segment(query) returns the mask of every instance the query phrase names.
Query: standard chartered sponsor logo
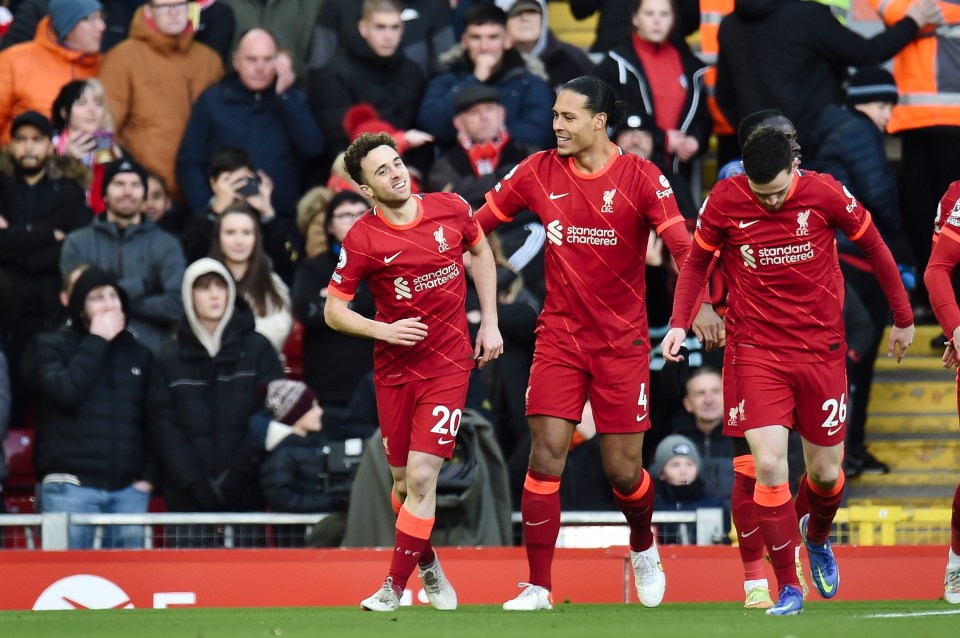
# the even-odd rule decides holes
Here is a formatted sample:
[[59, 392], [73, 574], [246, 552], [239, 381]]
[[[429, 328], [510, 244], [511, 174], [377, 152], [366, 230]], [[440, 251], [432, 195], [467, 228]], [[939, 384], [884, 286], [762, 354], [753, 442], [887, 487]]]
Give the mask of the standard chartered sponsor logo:
[[409, 283], [402, 277], [397, 277], [394, 281], [396, 297], [397, 300], [406, 299], [411, 299], [412, 295], [410, 291]]
[[564, 227], [555, 219], [547, 225], [547, 236], [549, 241], [559, 247], [565, 242], [569, 244], [583, 244], [597, 246], [615, 246], [618, 242], [615, 230], [611, 228], [603, 228], [572, 226], [567, 226], [564, 237]]
[[799, 244], [792, 244], [770, 248], [760, 248], [755, 251], [749, 244], [741, 246], [740, 251], [745, 266], [755, 269], [759, 266], [767, 266], [790, 265], [806, 261], [813, 258], [816, 253], [810, 241]]
[[414, 287], [414, 291], [418, 292], [443, 285], [459, 276], [460, 271], [457, 263], [452, 263], [447, 266], [441, 268], [434, 272], [417, 277], [413, 281]]

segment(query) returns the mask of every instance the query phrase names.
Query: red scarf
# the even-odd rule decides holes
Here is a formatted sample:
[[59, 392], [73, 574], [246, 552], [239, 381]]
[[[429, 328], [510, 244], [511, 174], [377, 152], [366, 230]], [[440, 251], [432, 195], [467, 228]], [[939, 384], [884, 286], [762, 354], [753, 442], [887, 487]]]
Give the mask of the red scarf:
[[475, 175], [479, 177], [493, 173], [499, 165], [501, 151], [510, 139], [509, 133], [502, 127], [497, 136], [492, 140], [478, 143], [474, 142], [464, 133], [458, 133], [458, 142], [466, 152]]

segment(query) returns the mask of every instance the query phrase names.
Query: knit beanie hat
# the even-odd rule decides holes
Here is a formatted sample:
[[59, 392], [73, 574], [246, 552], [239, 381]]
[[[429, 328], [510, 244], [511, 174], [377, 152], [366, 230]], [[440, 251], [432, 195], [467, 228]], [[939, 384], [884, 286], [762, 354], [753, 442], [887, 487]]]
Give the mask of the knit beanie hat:
[[687, 437], [680, 435], [669, 435], [660, 442], [656, 449], [654, 459], [649, 472], [652, 478], [659, 478], [665, 465], [673, 458], [679, 456], [687, 456], [691, 458], [699, 470], [701, 467], [701, 457], [694, 443]]
[[898, 100], [898, 92], [894, 78], [889, 72], [878, 66], [860, 68], [850, 79], [848, 84], [846, 104], [850, 106], [874, 102], [880, 102], [896, 104]]
[[274, 419], [288, 425], [293, 425], [311, 409], [316, 398], [314, 392], [303, 382], [285, 379], [271, 381], [267, 387], [267, 393], [265, 404], [272, 414]]
[[140, 178], [146, 192], [147, 184], [147, 174], [144, 168], [132, 159], [127, 158], [115, 160], [107, 164], [104, 169], [101, 187], [101, 197], [105, 196], [108, 187], [113, 178], [120, 173], [131, 172], [137, 174]]
[[48, 11], [53, 30], [59, 40], [63, 40], [80, 21], [103, 9], [102, 4], [97, 0], [51, 0]]

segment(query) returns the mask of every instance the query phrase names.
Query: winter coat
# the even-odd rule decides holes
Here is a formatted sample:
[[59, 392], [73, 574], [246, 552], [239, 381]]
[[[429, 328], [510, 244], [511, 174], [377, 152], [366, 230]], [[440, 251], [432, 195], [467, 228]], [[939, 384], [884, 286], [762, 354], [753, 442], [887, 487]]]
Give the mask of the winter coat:
[[823, 133], [819, 128], [819, 117], [825, 106], [844, 102], [841, 83], [845, 75], [845, 67], [879, 64], [889, 59], [909, 42], [917, 34], [917, 24], [911, 19], [905, 19], [880, 34], [868, 39], [840, 24], [826, 5], [802, 0], [736, 0], [734, 11], [722, 20], [718, 35], [720, 47], [717, 65], [716, 101], [727, 120], [735, 125], [750, 113], [765, 109], [777, 108], [795, 124], [805, 163], [817, 157]]
[[582, 49], [559, 39], [552, 31], [548, 29], [544, 49], [538, 56], [544, 65], [548, 75], [548, 82], [555, 92], [559, 91], [560, 87], [569, 80], [584, 75], [592, 75], [594, 64]]
[[[645, 70], [631, 43], [627, 43], [611, 50], [595, 70], [595, 75], [608, 83], [628, 106], [628, 113], [639, 113], [652, 122], [656, 121], [656, 106], [653, 101], [653, 95]], [[712, 120], [707, 107], [703, 76], [706, 72], [705, 68], [684, 43], [674, 45], [679, 52], [687, 90], [680, 118], [676, 125], [676, 129], [696, 138], [699, 143], [701, 152], [705, 152], [712, 127]], [[657, 128], [654, 135], [654, 146], [662, 152], [666, 152], [666, 132]], [[679, 170], [679, 160], [675, 158], [673, 172]]]
[[218, 0], [217, 4], [222, 4], [231, 9], [236, 25], [230, 49], [234, 51], [241, 35], [253, 28], [261, 27], [269, 30], [276, 38], [281, 49], [289, 52], [292, 58], [299, 85], [303, 86], [307, 77], [307, 65], [313, 41], [316, 19], [325, 0]]
[[33, 207], [26, 206], [23, 199], [22, 178], [16, 174], [15, 163], [7, 150], [0, 153], [0, 215], [7, 221], [8, 227], [0, 230], [0, 275], [10, 287], [11, 299], [16, 302], [7, 312], [14, 314], [9, 319], [23, 327], [32, 336], [63, 310], [58, 296], [62, 286], [59, 264], [63, 241], [55, 238], [54, 229], [68, 233], [91, 223], [92, 215], [86, 204], [84, 185], [89, 176], [84, 166], [75, 158], [56, 156], [49, 158], [46, 177], [33, 187], [36, 197]]
[[130, 37], [113, 48], [105, 57], [100, 77], [115, 125], [118, 140], [144, 167], [164, 178], [174, 199], [180, 201], [182, 196], [176, 181], [175, 166], [176, 154], [194, 103], [203, 92], [223, 76], [223, 68], [220, 58], [212, 49], [195, 41], [192, 26], [177, 36], [163, 34], [150, 24], [140, 7], [135, 14], [130, 29]]
[[33, 40], [11, 47], [0, 54], [0, 144], [5, 145], [10, 141], [10, 126], [14, 118], [25, 111], [34, 110], [43, 114], [49, 114], [53, 103], [63, 85], [73, 80], [96, 77], [100, 69], [102, 56], [98, 53], [88, 54], [69, 49], [59, 44], [50, 26], [50, 18], [46, 17], [38, 24]]
[[[163, 473], [163, 494], [170, 511], [247, 511], [263, 508], [258, 476], [261, 457], [247, 437], [248, 420], [261, 407], [259, 388], [284, 376], [277, 353], [266, 338], [254, 331], [253, 314], [244, 302], [239, 301], [223, 332], [219, 351], [212, 357], [195, 335], [189, 318], [182, 321], [178, 329], [176, 341], [166, 346], [157, 357], [152, 375], [149, 399], [151, 432]], [[223, 500], [210, 502], [205, 495], [204, 486], [218, 479]]]
[[174, 328], [183, 315], [180, 287], [185, 267], [183, 255], [178, 240], [144, 216], [138, 224], [130, 224], [122, 234], [115, 223], [106, 221], [104, 216], [95, 219], [87, 226], [69, 234], [63, 243], [60, 262], [60, 270], [62, 278], [80, 264], [95, 265], [115, 276], [130, 299], [131, 310], [128, 316], [128, 329], [155, 354], [171, 338]]
[[706, 491], [703, 479], [698, 476], [691, 485], [673, 486], [658, 478], [654, 479], [655, 495], [654, 511], [665, 512], [693, 512], [701, 508], [715, 508], [724, 509], [724, 527], [715, 531], [715, 536], [710, 539], [697, 539], [697, 525], [688, 523], [662, 523], [657, 526], [658, 542], [662, 544], [697, 544], [698, 540], [706, 544], [717, 544], [723, 542], [729, 530], [729, 508], [724, 508], [724, 504], [720, 499]]
[[732, 438], [723, 435], [722, 424], [717, 426], [707, 435], [697, 427], [693, 415], [682, 409], [674, 415], [672, 422], [672, 433], [684, 436], [691, 440], [696, 446], [701, 458], [700, 477], [703, 479], [706, 491], [724, 502], [729, 508], [734, 480], [733, 460], [735, 456]]
[[[556, 97], [547, 82], [542, 63], [536, 58], [509, 49], [505, 53], [500, 67], [484, 84], [497, 88], [501, 94], [501, 100], [506, 112], [506, 127], [515, 141], [541, 149], [556, 145], [552, 125], [552, 109]], [[468, 87], [481, 84], [473, 73], [473, 63], [459, 45], [443, 55], [442, 60], [449, 63], [448, 70], [436, 76], [428, 83], [417, 117], [418, 128], [433, 134], [438, 145], [444, 149], [455, 142], [456, 132], [452, 122], [454, 115], [453, 98], [456, 93]]]
[[427, 191], [449, 191], [459, 194], [477, 211], [485, 202], [485, 194], [490, 190], [518, 164], [529, 155], [537, 151], [536, 149], [518, 144], [512, 137], [501, 149], [500, 161], [494, 172], [487, 175], [476, 176], [467, 153], [461, 145], [455, 142], [432, 166], [428, 178]]
[[212, 195], [209, 183], [209, 161], [214, 152], [229, 146], [242, 148], [248, 152], [256, 168], [264, 171], [274, 182], [272, 202], [278, 216], [291, 221], [295, 218], [297, 202], [302, 193], [301, 173], [306, 160], [319, 156], [324, 148], [323, 136], [313, 117], [304, 93], [292, 87], [278, 96], [272, 87], [259, 93], [248, 90], [235, 75], [231, 75], [206, 90], [195, 104], [177, 155], [177, 177], [190, 207], [196, 214], [204, 211]]
[[[327, 287], [338, 262], [337, 256], [331, 251], [301, 262], [295, 277], [292, 294], [294, 314], [304, 327], [304, 382], [315, 392], [319, 405], [345, 407], [361, 379], [373, 369], [373, 340], [354, 337], [337, 332], [328, 326], [324, 318], [325, 299], [319, 292]], [[356, 296], [349, 303], [350, 308], [368, 318], [373, 318], [375, 314], [375, 303], [365, 283], [361, 285]]]
[[[821, 119], [822, 127], [827, 133], [823, 140], [817, 160], [817, 171], [829, 174], [843, 184], [871, 214], [899, 264], [913, 265], [915, 260], [906, 237], [900, 207], [896, 176], [886, 156], [883, 134], [868, 117], [855, 109], [831, 105], [824, 109]], [[862, 253], [845, 234], [837, 232], [837, 247], [840, 252], [863, 257]]]
[[90, 334], [84, 326], [70, 325], [51, 332], [42, 333], [38, 338], [38, 364], [41, 398], [37, 403], [36, 466], [38, 477], [53, 473], [75, 474], [82, 486], [114, 491], [124, 488], [138, 480], [157, 481], [146, 426], [146, 401], [152, 357], [148, 349], [138, 342], [130, 332], [123, 331], [111, 341]]
[[294, 434], [286, 437], [267, 457], [263, 462], [260, 475], [261, 486], [268, 505], [273, 511], [303, 513], [346, 511], [348, 493], [338, 494], [324, 492], [324, 479], [328, 472], [327, 455], [322, 451], [326, 442], [323, 432], [302, 437]]
[[379, 117], [401, 130], [414, 128], [418, 107], [426, 85], [426, 78], [418, 65], [399, 51], [388, 58], [377, 56], [364, 41], [364, 49], [356, 54], [342, 50], [335, 54], [326, 65], [311, 75], [309, 86], [309, 99], [317, 121], [322, 127], [328, 146], [328, 153], [332, 155], [346, 148], [352, 140], [348, 139], [343, 124], [344, 115], [351, 106], [365, 102], [375, 108]]

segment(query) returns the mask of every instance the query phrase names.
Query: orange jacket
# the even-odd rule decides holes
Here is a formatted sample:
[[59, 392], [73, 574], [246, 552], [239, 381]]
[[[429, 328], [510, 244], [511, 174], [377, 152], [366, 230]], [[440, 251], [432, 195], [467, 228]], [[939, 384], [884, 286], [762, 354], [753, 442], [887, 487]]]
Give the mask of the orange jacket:
[[111, 49], [106, 56], [100, 77], [120, 143], [150, 171], [162, 176], [170, 188], [172, 197], [179, 201], [182, 196], [176, 180], [175, 163], [176, 155], [194, 103], [203, 91], [218, 81], [223, 75], [222, 61], [214, 51], [201, 43], [195, 41], [192, 26], [178, 36], [163, 35], [147, 20], [141, 7], [136, 12], [131, 22], [129, 37]]
[[[947, 22], [946, 26], [937, 28], [927, 27], [894, 58], [893, 72], [899, 92], [899, 104], [895, 107], [887, 129], [889, 133], [934, 126], [960, 126], [960, 62], [953, 53], [960, 45], [960, 5], [942, 1], [937, 3]], [[889, 25], [901, 20], [912, 0], [869, 0], [870, 5], [877, 10], [884, 22]]]
[[707, 95], [707, 104], [714, 122], [714, 133], [718, 135], [727, 135], [736, 133], [734, 128], [725, 118], [716, 103], [714, 93], [716, 82], [716, 63], [719, 50], [718, 33], [720, 23], [723, 17], [733, 11], [734, 5], [734, 0], [700, 0], [700, 29], [701, 59], [708, 67], [704, 79]]
[[100, 69], [101, 55], [84, 53], [67, 48], [59, 44], [50, 26], [50, 19], [47, 15], [39, 22], [33, 41], [15, 45], [0, 53], [0, 144], [6, 144], [10, 138], [10, 125], [15, 116], [32, 109], [50, 118], [52, 104], [63, 85], [73, 80], [95, 77]]

